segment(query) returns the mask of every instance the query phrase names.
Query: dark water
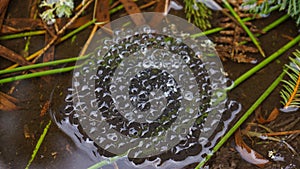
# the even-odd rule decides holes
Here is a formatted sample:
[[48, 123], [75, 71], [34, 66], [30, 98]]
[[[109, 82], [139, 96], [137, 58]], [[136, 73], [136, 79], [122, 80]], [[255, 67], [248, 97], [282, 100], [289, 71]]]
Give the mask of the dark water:
[[[43, 105], [50, 97], [53, 88], [55, 88], [55, 93], [52, 98], [53, 109], [64, 110], [65, 106], [65, 98], [69, 93], [68, 89], [72, 86], [72, 81], [73, 75], [69, 73], [57, 75], [51, 79], [52, 83], [48, 84], [40, 78], [34, 79], [22, 80], [20, 84], [16, 85], [12, 83], [0, 86], [2, 91], [7, 92], [11, 86], [17, 86], [12, 95], [21, 101], [18, 105], [22, 108], [18, 111], [6, 112], [0, 111], [0, 168], [24, 168], [29, 160], [35, 145], [44, 128], [50, 119], [49, 115], [41, 117], [39, 114]], [[58, 115], [61, 112], [57, 111], [57, 126], [53, 123], [35, 159], [30, 168], [86, 168], [94, 164], [100, 160], [106, 160], [108, 156], [114, 155], [103, 151], [99, 151], [99, 147], [89, 140], [87, 135], [78, 125], [74, 125], [75, 122], [69, 117]], [[246, 110], [273, 79], [281, 72], [283, 64], [287, 62], [287, 56], [291, 54], [291, 50], [282, 57], [231, 92], [230, 91], [229, 96], [242, 103], [243, 107], [242, 112]], [[138, 163], [142, 163], [145, 165], [158, 165], [162, 162], [156, 159], [160, 158], [165, 160], [165, 165], [170, 164], [174, 167], [178, 166], [186, 165], [195, 161], [199, 162], [201, 159], [200, 155], [201, 145], [195, 148], [191, 145], [183, 145], [182, 147], [189, 149], [188, 151], [181, 150], [182, 154], [173, 156], [171, 154], [142, 159], [133, 163], [134, 160], [126, 157], [121, 158], [115, 163], [121, 168], [136, 166], [141, 167]], [[297, 30], [291, 20], [285, 24], [281, 25], [279, 29], [271, 31], [269, 35], [264, 36], [260, 39], [267, 55], [271, 54], [278, 48], [284, 45], [289, 40], [281, 37], [282, 33], [293, 37], [297, 34]], [[88, 32], [78, 34], [76, 43], [68, 41], [57, 47], [56, 58], [76, 57], [88, 36]], [[226, 62], [224, 66], [226, 71], [231, 79], [234, 79], [254, 65], [247, 64], [237, 64], [230, 62]], [[271, 96], [268, 101], [263, 107], [267, 109], [272, 109], [275, 105], [280, 106], [278, 94], [279, 88]], [[19, 52], [22, 50], [25, 40], [21, 40], [17, 43], [14, 41], [6, 41], [5, 44], [9, 47], [14, 48]], [[226, 125], [235, 116], [225, 112], [222, 125]], [[32, 50], [41, 48], [43, 43], [42, 37], [33, 38], [41, 43], [32, 44]], [[28, 126], [32, 137], [27, 139], [24, 136], [24, 126]], [[264, 25], [272, 21], [272, 18], [261, 20], [257, 25]], [[211, 145], [215, 144], [218, 137], [210, 138]], [[16, 7], [14, 10], [18, 17], [27, 17], [20, 14]], [[220, 129], [214, 135], [222, 136], [224, 131]], [[233, 112], [236, 108], [236, 104], [232, 105], [230, 101], [226, 101], [227, 106], [233, 105]], [[7, 61], [1, 60], [1, 67], [5, 67]], [[247, 166], [242, 160], [238, 162]], [[111, 168], [116, 164], [112, 164], [108, 166]], [[158, 92], [160, 96], [160, 90], [153, 90]], [[258, 56], [258, 60], [264, 60]], [[150, 116], [149, 120], [154, 120]], [[23, 4], [22, 0], [19, 4]], [[248, 167], [252, 167], [248, 163]]]

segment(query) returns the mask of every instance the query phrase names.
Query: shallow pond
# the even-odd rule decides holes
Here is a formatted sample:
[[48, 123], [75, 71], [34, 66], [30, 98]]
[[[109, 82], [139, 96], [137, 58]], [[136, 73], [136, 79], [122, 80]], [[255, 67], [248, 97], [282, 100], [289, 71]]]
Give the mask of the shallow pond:
[[[79, 122], [77, 118], [72, 117], [79, 115], [73, 113], [65, 114], [64, 110], [68, 104], [64, 100], [71, 91], [73, 73], [65, 73], [49, 77], [52, 83], [46, 83], [43, 79], [39, 78], [24, 80], [17, 84], [13, 83], [6, 84], [1, 86], [1, 92], [8, 92], [12, 86], [16, 87], [12, 95], [20, 101], [18, 105], [21, 109], [16, 111], [8, 112], [0, 111], [0, 168], [24, 168], [28, 162], [38, 139], [51, 118], [57, 119], [55, 124], [54, 120], [35, 159], [30, 168], [86, 168], [109, 156], [112, 156], [111, 152], [106, 152], [98, 145], [92, 142], [89, 138], [96, 138], [92, 135], [86, 134], [86, 130], [92, 131], [92, 128], [84, 128], [77, 123], [82, 124], [86, 122]], [[207, 153], [220, 135], [216, 136], [216, 132], [211, 139], [212, 141], [208, 145], [192, 144], [196, 140], [192, 136], [197, 135], [198, 126], [196, 124], [195, 129], [190, 138], [176, 148], [181, 151], [172, 153], [177, 149], [164, 154], [150, 158], [145, 158], [129, 160], [125, 157], [121, 157], [117, 162], [106, 167], [115, 169], [116, 165], [120, 168], [126, 168], [135, 166], [135, 162], [138, 167], [150, 165], [159, 165], [163, 160], [163, 164], [172, 168], [181, 168], [191, 163], [195, 163], [201, 159], [201, 155]], [[239, 115], [232, 113], [239, 106], [235, 105], [231, 110], [224, 114], [222, 122], [237, 116], [241, 116], [275, 78], [282, 70], [282, 66], [288, 61], [287, 56], [291, 54], [291, 49], [281, 57], [229, 93], [229, 100], [236, 100], [241, 103], [242, 109]], [[139, 83], [145, 78], [152, 78], [158, 84], [145, 91], [151, 96], [151, 91], [155, 91], [157, 94], [152, 95], [150, 100], [141, 95], [142, 101], [135, 97], [137, 94], [135, 90], [127, 97], [131, 96], [129, 103], [138, 106], [142, 112], [150, 110], [146, 103], [157, 104], [159, 108], [159, 103], [170, 104], [172, 97], [164, 100], [160, 100], [156, 103], [153, 98], [158, 98], [169, 90], [172, 92], [176, 89], [176, 85], [169, 88], [160, 84], [159, 79], [163, 81], [171, 81], [177, 78], [170, 78], [167, 73], [162, 72], [157, 69], [149, 69], [146, 71], [135, 71], [139, 72], [128, 86], [135, 87], [139, 90], [147, 87], [144, 83]], [[268, 56], [289, 41], [281, 36], [286, 35], [293, 37], [298, 33], [291, 19], [266, 35], [260, 38], [262, 46]], [[75, 42], [67, 41], [60, 45], [56, 49], [56, 58], [59, 59], [77, 56], [88, 35], [88, 30], [78, 34]], [[245, 162], [235, 153], [230, 153], [231, 142], [229, 141], [223, 148], [229, 151], [221, 151], [210, 161], [210, 165], [217, 168], [220, 160], [223, 164], [223, 168], [231, 168], [225, 165], [228, 161], [221, 159], [224, 157], [231, 159], [237, 163], [237, 168], [253, 168], [253, 166]], [[254, 66], [250, 64], [239, 64], [228, 61], [223, 63], [229, 78], [234, 79], [252, 67]], [[138, 129], [130, 130], [130, 123], [126, 124], [112, 122], [116, 119], [111, 119], [111, 124], [120, 130], [122, 125], [125, 125], [124, 133], [141, 136], [141, 133], [148, 134], [158, 134], [160, 130], [153, 130], [157, 127], [155, 123], [146, 130], [140, 130]], [[272, 110], [275, 106], [280, 107], [279, 88], [263, 104], [263, 110]], [[21, 51], [24, 44], [25, 40], [20, 40], [16, 43], [15, 41], [4, 41], [5, 45], [17, 51]], [[40, 115], [44, 105], [50, 99], [52, 103], [51, 109], [53, 114]], [[276, 14], [271, 17], [256, 22], [261, 28], [282, 14]], [[42, 37], [34, 37], [32, 40], [32, 50], [40, 48], [42, 43], [35, 43], [41, 41]], [[280, 121], [290, 117], [298, 117], [293, 114], [288, 115], [284, 114], [279, 117]], [[157, 119], [157, 115], [153, 109], [153, 116], [148, 116], [146, 120], [151, 121]], [[171, 122], [173, 116], [166, 112], [164, 118]], [[227, 128], [221, 125], [216, 131], [222, 133]], [[1, 58], [1, 68], [7, 66], [7, 62]], [[296, 143], [292, 144], [299, 151], [299, 139], [296, 139]], [[171, 96], [178, 98], [174, 100], [184, 100], [184, 97], [177, 96], [176, 93]], [[230, 107], [230, 101], [223, 101], [225, 105]], [[170, 106], [171, 111], [176, 108], [176, 104]], [[103, 96], [106, 92], [99, 92], [98, 95]], [[264, 59], [259, 56], [255, 56], [260, 61]], [[14, 17], [18, 16], [27, 17], [20, 14], [13, 15]], [[127, 152], [114, 152], [119, 155]], [[140, 120], [144, 125], [143, 116]], [[98, 83], [103, 86], [101, 79]], [[192, 166], [188, 166], [185, 168], [192, 168]], [[104, 105], [107, 102], [102, 100]], [[117, 117], [120, 114], [113, 114]], [[138, 126], [145, 129], [145, 126]], [[299, 128], [299, 123], [295, 128]], [[16, 10], [11, 8], [12, 12]], [[138, 94], [144, 91], [140, 90]], [[98, 77], [102, 79], [106, 77]], [[63, 132], [64, 130], [68, 135]], [[201, 116], [199, 118], [201, 122]]]

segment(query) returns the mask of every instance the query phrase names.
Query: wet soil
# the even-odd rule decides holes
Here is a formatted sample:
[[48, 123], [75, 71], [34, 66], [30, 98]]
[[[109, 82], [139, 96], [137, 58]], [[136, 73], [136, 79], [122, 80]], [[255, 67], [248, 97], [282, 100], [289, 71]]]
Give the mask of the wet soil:
[[[49, 100], [53, 86], [59, 86], [60, 90], [65, 90], [63, 84], [68, 84], [72, 73], [66, 73], [49, 77], [51, 81], [50, 85], [41, 78], [37, 78], [25, 80], [15, 83], [10, 83], [0, 86], [1, 91], [7, 93], [14, 85], [15, 89], [11, 95], [19, 100], [18, 106], [21, 108], [16, 111], [0, 111], [0, 168], [24, 168], [29, 160], [39, 137], [42, 133], [45, 126], [51, 119], [49, 115], [40, 116], [40, 112], [45, 102]], [[86, 168], [94, 163], [85, 152], [81, 151], [70, 138], [63, 133], [56, 125], [52, 124], [42, 145], [30, 168], [46, 168], [53, 169], [58, 168], [75, 169]], [[237, 101], [241, 103], [243, 107], [240, 116], [247, 110], [281, 72], [284, 64], [288, 62], [288, 56], [291, 56], [295, 48], [300, 48], [296, 46], [285, 53], [277, 59], [233, 90], [229, 92], [229, 98]], [[234, 169], [259, 168], [242, 159], [234, 147], [234, 141], [232, 137], [213, 157], [208, 163], [210, 168]], [[293, 21], [290, 19], [260, 38], [259, 38], [267, 57], [289, 41], [284, 35], [294, 37], [299, 33]], [[273, 162], [265, 168], [283, 168], [291, 164], [295, 164], [295, 168], [300, 168], [300, 162], [299, 157], [293, 157], [291, 153], [278, 142], [264, 142], [258, 139], [253, 140], [247, 140], [248, 145], [267, 158], [268, 151], [276, 150], [287, 158], [286, 162]], [[58, 59], [77, 56], [86, 40], [90, 29], [88, 29], [76, 35], [76, 39], [73, 43], [69, 40], [56, 47], [55, 57]], [[299, 112], [292, 113], [280, 113], [278, 118], [267, 126], [275, 131], [294, 130], [300, 129], [300, 123], [299, 121], [293, 125], [287, 125], [299, 119]], [[240, 64], [229, 61], [223, 63], [225, 69], [230, 79], [235, 79], [255, 65], [249, 64]], [[274, 107], [281, 108], [279, 92], [281, 87], [277, 87], [272, 93], [261, 105], [263, 113], [268, 114]], [[0, 43], [20, 53], [24, 47], [25, 39], [2, 41]], [[37, 36], [31, 39], [30, 52], [33, 52], [42, 47], [44, 43], [43, 36]], [[253, 22], [260, 28], [262, 28], [266, 25], [282, 15], [282, 13], [274, 13], [270, 17]], [[9, 12], [9, 17], [28, 17], [23, 12], [21, 14], [16, 7], [11, 7], [21, 2], [15, 1], [10, 5]], [[300, 137], [298, 136], [293, 139], [289, 138], [289, 144], [298, 152], [300, 152]], [[0, 58], [0, 69], [6, 67], [10, 62]], [[252, 56], [262, 62], [263, 58], [257, 54]], [[251, 116], [248, 121], [252, 120], [254, 116]], [[193, 168], [193, 166], [188, 166], [185, 168]]]

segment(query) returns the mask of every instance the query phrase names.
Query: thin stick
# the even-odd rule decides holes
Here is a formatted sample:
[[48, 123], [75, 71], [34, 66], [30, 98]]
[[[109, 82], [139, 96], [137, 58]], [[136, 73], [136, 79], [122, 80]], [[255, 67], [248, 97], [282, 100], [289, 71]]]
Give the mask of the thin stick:
[[300, 133], [300, 130], [293, 130], [291, 131], [283, 131], [279, 132], [267, 133], [262, 133], [263, 135], [270, 136], [274, 136], [287, 135]]
[[87, 49], [90, 44], [90, 43], [92, 40], [98, 28], [98, 26], [96, 23], [93, 28], [91, 33], [90, 33], [89, 37], [86, 42], [81, 51], [79, 55], [80, 56], [84, 55]]

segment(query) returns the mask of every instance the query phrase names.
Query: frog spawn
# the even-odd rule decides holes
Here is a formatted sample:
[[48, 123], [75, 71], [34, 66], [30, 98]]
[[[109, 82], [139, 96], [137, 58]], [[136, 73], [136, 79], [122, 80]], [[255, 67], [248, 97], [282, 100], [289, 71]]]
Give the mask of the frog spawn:
[[[175, 39], [162, 35], [152, 33], [142, 34], [135, 33], [135, 35], [126, 37], [104, 42], [107, 46], [102, 46], [100, 50], [96, 50], [90, 61], [81, 69], [74, 72], [72, 93], [66, 97], [67, 105], [63, 114], [64, 118], [77, 128], [78, 133], [86, 140], [93, 142], [100, 156], [110, 156], [123, 154], [127, 152], [129, 147], [128, 158], [137, 164], [142, 165], [154, 159], [159, 159], [156, 165], [161, 165], [166, 162], [189, 160], [189, 156], [200, 156], [209, 152], [220, 136], [224, 133], [224, 129], [217, 131], [214, 136], [204, 135], [211, 130], [213, 125], [218, 125], [219, 120], [224, 112], [229, 111], [236, 112], [228, 118], [229, 122], [240, 107], [231, 102], [234, 111], [223, 107], [228, 100], [217, 100], [224, 94], [221, 90], [219, 94], [211, 88], [219, 88], [225, 85], [226, 81], [223, 77], [218, 77], [218, 67], [209, 61], [204, 63], [195, 55], [201, 53], [198, 48], [195, 52], [179, 38]], [[141, 155], [143, 148], [151, 149], [160, 148], [153, 153]], [[137, 139], [153, 137], [153, 140], [135, 142]], [[209, 121], [211, 125], [204, 125], [205, 121]], [[225, 120], [221, 127], [228, 125]], [[188, 123], [187, 127], [178, 123]], [[163, 140], [159, 139], [166, 134]], [[97, 72], [96, 75], [90, 72]], [[194, 83], [185, 83], [190, 81]], [[189, 89], [197, 89], [195, 91]], [[120, 137], [124, 137], [123, 141]], [[215, 75], [213, 79], [210, 78]]]

